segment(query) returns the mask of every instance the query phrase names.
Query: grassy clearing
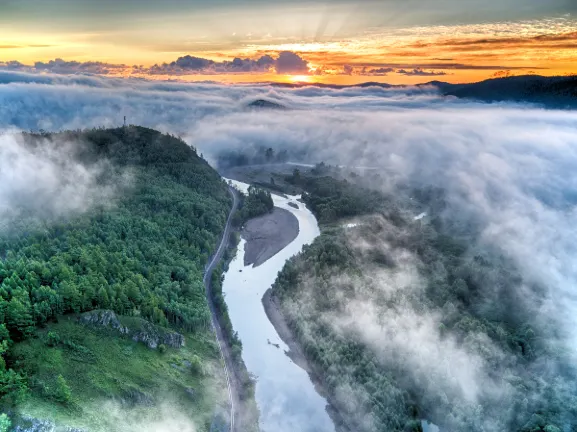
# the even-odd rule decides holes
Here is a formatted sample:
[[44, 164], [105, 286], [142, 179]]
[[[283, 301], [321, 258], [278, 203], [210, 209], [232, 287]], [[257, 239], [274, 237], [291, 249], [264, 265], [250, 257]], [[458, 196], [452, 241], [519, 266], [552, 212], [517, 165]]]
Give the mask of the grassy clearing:
[[[197, 431], [209, 430], [215, 408], [215, 402], [226, 405], [227, 398], [222, 378], [218, 349], [211, 334], [186, 335], [186, 346], [180, 349], [151, 350], [144, 345], [122, 336], [112, 330], [89, 327], [76, 323], [76, 317], [72, 315], [61, 318], [58, 323], [49, 323], [45, 328], [37, 330], [36, 336], [14, 346], [12, 360], [16, 366], [24, 370], [29, 378], [31, 390], [29, 399], [19, 408], [19, 412], [36, 418], [55, 420], [57, 424], [74, 426], [96, 431], [115, 431], [146, 430], [144, 426], [160, 421], [193, 422]], [[63, 401], [61, 383], [57, 380], [61, 374], [70, 391], [69, 401]], [[54, 334], [60, 342], [54, 343]]]

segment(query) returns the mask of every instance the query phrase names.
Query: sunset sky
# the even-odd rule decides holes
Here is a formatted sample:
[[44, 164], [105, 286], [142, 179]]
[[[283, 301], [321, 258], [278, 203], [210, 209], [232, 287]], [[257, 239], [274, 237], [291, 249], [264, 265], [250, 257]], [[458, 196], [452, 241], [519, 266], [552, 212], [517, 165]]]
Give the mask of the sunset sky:
[[564, 75], [577, 72], [577, 0], [401, 0], [363, 1], [337, 0], [321, 2], [294, 0], [163, 0], [0, 0], [0, 69], [28, 71], [38, 73], [91, 73], [164, 79], [207, 80], [230, 82], [297, 81], [349, 84], [368, 81], [388, 82], [394, 84], [432, 81], [465, 82], [476, 81], [505, 73], [516, 74]]

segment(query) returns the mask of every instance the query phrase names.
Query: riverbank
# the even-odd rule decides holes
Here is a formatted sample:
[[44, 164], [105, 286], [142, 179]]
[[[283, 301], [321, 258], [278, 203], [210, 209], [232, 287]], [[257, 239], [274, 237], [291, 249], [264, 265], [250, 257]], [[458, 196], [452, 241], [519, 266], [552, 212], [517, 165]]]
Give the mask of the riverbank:
[[278, 334], [282, 341], [287, 345], [288, 349], [285, 353], [296, 365], [306, 371], [318, 394], [325, 398], [328, 404], [326, 409], [334, 424], [336, 432], [350, 432], [351, 429], [347, 427], [345, 422], [335, 405], [334, 397], [327, 390], [321, 379], [322, 374], [309, 363], [300, 345], [294, 336], [281, 310], [279, 300], [274, 294], [272, 288], [269, 288], [262, 298], [262, 302], [266, 315]]
[[288, 210], [277, 207], [275, 207], [271, 213], [249, 220], [245, 225], [240, 235], [246, 240], [244, 248], [244, 266], [250, 266], [257, 267], [267, 261], [296, 239], [299, 233], [299, 226], [298, 219]]
[[[250, 373], [255, 379], [255, 397], [259, 412], [259, 429], [264, 432], [334, 432], [335, 430], [327, 411], [327, 402], [319, 393], [312, 382], [308, 373], [285, 354], [288, 348], [281, 339], [266, 314], [261, 300], [267, 289], [271, 287], [288, 259], [299, 253], [304, 245], [311, 244], [320, 233], [315, 217], [305, 206], [297, 204], [298, 209], [288, 204], [298, 202], [298, 196], [281, 196], [272, 194], [274, 206], [289, 212], [298, 220], [298, 233], [296, 238], [274, 255], [257, 267], [244, 265], [245, 245], [247, 241], [241, 237], [237, 253], [225, 274], [222, 292], [225, 297], [233, 327], [242, 345], [242, 358]], [[246, 183], [231, 181], [230, 184], [242, 191], [249, 187]], [[283, 226], [277, 223], [276, 230], [284, 230]]]
[[[266, 315], [281, 339], [289, 348], [285, 353], [294, 363], [311, 375], [311, 370], [302, 350], [293, 335], [280, 309], [280, 306], [278, 300], [274, 295], [271, 288], [269, 288], [262, 298], [262, 302]], [[317, 379], [312, 379], [316, 386]]]

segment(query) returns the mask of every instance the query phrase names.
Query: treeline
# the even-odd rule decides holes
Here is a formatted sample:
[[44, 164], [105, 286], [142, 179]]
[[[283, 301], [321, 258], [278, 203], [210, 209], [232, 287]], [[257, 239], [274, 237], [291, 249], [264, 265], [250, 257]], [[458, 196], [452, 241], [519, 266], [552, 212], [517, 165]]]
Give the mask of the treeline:
[[[446, 206], [442, 191], [430, 188], [410, 191], [410, 197], [429, 210], [426, 221], [415, 221], [406, 210], [409, 201], [382, 196], [351, 183], [321, 178], [300, 180], [307, 191], [307, 202], [320, 220], [333, 223], [341, 217], [370, 213], [350, 238], [345, 229], [324, 227], [319, 238], [286, 264], [273, 288], [289, 324], [343, 419], [345, 429], [362, 432], [391, 431], [421, 431], [421, 419], [433, 420], [444, 431], [488, 431], [557, 432], [577, 429], [577, 373], [568, 353], [558, 349], [550, 340], [557, 331], [536, 321], [533, 306], [521, 293], [529, 293], [537, 299], [543, 298], [544, 288], [527, 283], [512, 263], [498, 252], [477, 246], [477, 233], [473, 227], [468, 231], [441, 218], [440, 213]], [[468, 385], [482, 385], [474, 402], [448, 390], [447, 383], [430, 371], [436, 370], [408, 360], [393, 348], [385, 354], [359, 337], [358, 331], [345, 331], [333, 323], [355, 300], [369, 304], [386, 329], [388, 319], [424, 316], [439, 317], [438, 328], [429, 329], [443, 341], [449, 341], [472, 357], [481, 359], [487, 381]], [[385, 288], [382, 281], [406, 273], [406, 256], [414, 257], [414, 267], [425, 286], [403, 289]], [[406, 344], [418, 350], [419, 340], [407, 340]], [[355, 212], [345, 197], [350, 195], [359, 210]]]
[[9, 351], [12, 344], [33, 335], [37, 327], [63, 314], [110, 308], [119, 314], [141, 316], [161, 326], [171, 326], [191, 332], [206, 332], [210, 325], [210, 316], [202, 280], [204, 266], [215, 247], [225, 224], [231, 201], [226, 185], [211, 167], [180, 139], [141, 127], [126, 127], [115, 129], [96, 129], [85, 131], [71, 131], [54, 134], [25, 134], [26, 145], [32, 148], [42, 145], [57, 145], [61, 142], [75, 142], [74, 153], [69, 156], [86, 166], [106, 160], [111, 162], [112, 169], [130, 169], [132, 184], [111, 208], [95, 207], [83, 215], [36, 225], [37, 229], [6, 233], [0, 238], [0, 334], [3, 359], [0, 365], [0, 400], [4, 407], [23, 398], [27, 390], [26, 365], [16, 364]]
[[218, 156], [217, 161], [219, 168], [226, 168], [238, 166], [278, 163], [283, 163], [289, 161], [289, 155], [286, 149], [276, 152], [274, 149], [261, 146], [258, 147], [248, 148], [241, 150], [230, 150], [222, 151]]
[[331, 223], [340, 219], [374, 212], [381, 208], [387, 198], [377, 191], [359, 187], [355, 182], [350, 181], [345, 178], [340, 179], [327, 175], [329, 168], [321, 162], [307, 173], [301, 173], [300, 169], [295, 169], [291, 175], [284, 178], [287, 182], [303, 189], [302, 199], [315, 215], [320, 223]]
[[264, 189], [256, 187], [251, 185], [248, 190], [248, 194], [242, 196], [242, 200], [239, 211], [234, 216], [233, 222], [236, 226], [240, 226], [250, 219], [263, 215], [272, 211], [274, 207], [273, 199], [270, 192]]

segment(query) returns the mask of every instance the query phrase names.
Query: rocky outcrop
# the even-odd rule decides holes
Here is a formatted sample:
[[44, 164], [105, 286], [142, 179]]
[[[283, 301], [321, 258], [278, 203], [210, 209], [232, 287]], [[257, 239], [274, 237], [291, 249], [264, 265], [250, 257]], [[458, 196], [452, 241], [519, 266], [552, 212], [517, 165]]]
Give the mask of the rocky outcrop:
[[129, 329], [121, 324], [119, 320], [114, 312], [110, 310], [96, 310], [81, 314], [79, 318], [79, 322], [88, 325], [100, 327], [106, 327], [111, 328], [118, 331], [123, 334], [129, 334]]
[[56, 426], [53, 422], [46, 420], [42, 420], [30, 417], [21, 417], [19, 420], [19, 424], [13, 427], [12, 431], [15, 432], [86, 432], [80, 429], [69, 427], [60, 427]]
[[150, 349], [155, 349], [162, 345], [174, 348], [180, 348], [184, 346], [185, 340], [183, 335], [173, 331], [153, 324], [141, 318], [130, 318], [131, 322], [131, 326], [126, 326], [122, 324], [114, 312], [109, 310], [96, 310], [81, 314], [78, 319], [80, 323], [91, 326], [110, 328], [130, 337], [135, 341], [145, 343]]
[[184, 346], [184, 336], [176, 332], [156, 326], [142, 319], [141, 328], [138, 330], [131, 332], [131, 336], [134, 341], [145, 343], [150, 349], [155, 349], [162, 344], [168, 347], [176, 348], [180, 348]]

